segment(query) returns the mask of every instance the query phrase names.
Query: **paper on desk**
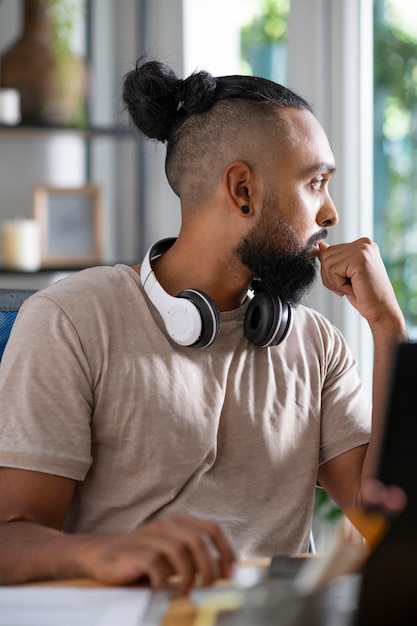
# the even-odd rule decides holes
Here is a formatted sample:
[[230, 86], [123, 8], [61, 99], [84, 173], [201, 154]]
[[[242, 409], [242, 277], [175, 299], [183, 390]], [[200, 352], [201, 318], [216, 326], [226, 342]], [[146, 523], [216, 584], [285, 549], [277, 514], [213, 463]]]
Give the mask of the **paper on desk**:
[[0, 587], [0, 626], [75, 626], [113, 626], [117, 625], [130, 626], [140, 626], [146, 624], [145, 619], [152, 600], [152, 591], [148, 589], [125, 589], [118, 588], [90, 589], [70, 587]]

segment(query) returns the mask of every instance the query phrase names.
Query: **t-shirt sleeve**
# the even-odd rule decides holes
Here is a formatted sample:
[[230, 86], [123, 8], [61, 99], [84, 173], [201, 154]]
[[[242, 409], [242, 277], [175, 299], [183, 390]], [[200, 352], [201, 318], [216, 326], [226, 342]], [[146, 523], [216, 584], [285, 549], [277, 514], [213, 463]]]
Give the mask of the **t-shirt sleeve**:
[[17, 317], [0, 366], [0, 465], [55, 474], [78, 480], [83, 480], [91, 464], [91, 441], [90, 424], [94, 401], [90, 368], [77, 330], [68, 315], [54, 300], [40, 292], [25, 302]]
[[321, 440], [319, 462], [322, 464], [351, 449], [369, 442], [371, 429], [371, 402], [358, 375], [357, 364], [342, 335], [337, 329], [332, 328], [332, 338], [328, 345], [325, 377], [322, 392], [322, 399]]

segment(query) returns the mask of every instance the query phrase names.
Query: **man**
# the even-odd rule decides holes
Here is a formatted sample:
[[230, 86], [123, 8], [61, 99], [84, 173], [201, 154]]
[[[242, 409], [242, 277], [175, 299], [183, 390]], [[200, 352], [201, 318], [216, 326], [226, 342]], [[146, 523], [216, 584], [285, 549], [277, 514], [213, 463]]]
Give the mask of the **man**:
[[[338, 218], [328, 188], [336, 164], [325, 133], [305, 101], [287, 89], [263, 79], [236, 76], [215, 78], [203, 71], [182, 81], [164, 64], [149, 61], [126, 75], [124, 98], [133, 121], [148, 137], [167, 142], [166, 170], [169, 183], [182, 200], [182, 228], [176, 240], [156, 243], [139, 267], [90, 268], [34, 295], [21, 310], [5, 353], [0, 376], [0, 412], [2, 439], [0, 445], [0, 583], [12, 583], [35, 579], [89, 576], [105, 582], [128, 583], [147, 575], [154, 586], [162, 585], [172, 572], [181, 575], [185, 591], [199, 572], [205, 584], [228, 571], [234, 556], [229, 541], [239, 556], [306, 551], [317, 480], [347, 513], [361, 503], [361, 486], [370, 473], [380, 426], [391, 351], [397, 342], [406, 339], [405, 323], [375, 244], [366, 238], [330, 247], [323, 240]], [[357, 376], [355, 363], [340, 333], [319, 314], [297, 303], [314, 279], [318, 258], [325, 287], [348, 299], [369, 324], [375, 344], [373, 430], [370, 444], [370, 409]], [[251, 302], [247, 292], [252, 284], [256, 294]]]

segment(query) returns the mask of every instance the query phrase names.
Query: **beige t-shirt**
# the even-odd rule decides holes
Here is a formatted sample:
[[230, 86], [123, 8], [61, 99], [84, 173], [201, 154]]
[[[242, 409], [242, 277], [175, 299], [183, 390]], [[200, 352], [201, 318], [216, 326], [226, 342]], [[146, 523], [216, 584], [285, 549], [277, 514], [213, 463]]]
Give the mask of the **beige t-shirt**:
[[341, 336], [320, 314], [301, 306], [295, 309], [293, 330], [280, 346], [265, 349], [249, 344], [242, 331], [246, 306], [221, 314], [221, 331], [214, 344], [205, 350], [178, 346], [167, 337], [159, 314], [144, 294], [138, 275], [126, 265], [86, 269], [37, 293], [24, 305], [15, 324], [0, 369], [0, 465], [30, 469], [70, 477], [77, 481], [75, 496], [64, 529], [69, 532], [113, 533], [129, 530], [150, 519], [181, 513], [219, 520], [241, 557], [307, 550], [318, 465], [369, 440], [370, 406], [358, 379], [355, 363]]

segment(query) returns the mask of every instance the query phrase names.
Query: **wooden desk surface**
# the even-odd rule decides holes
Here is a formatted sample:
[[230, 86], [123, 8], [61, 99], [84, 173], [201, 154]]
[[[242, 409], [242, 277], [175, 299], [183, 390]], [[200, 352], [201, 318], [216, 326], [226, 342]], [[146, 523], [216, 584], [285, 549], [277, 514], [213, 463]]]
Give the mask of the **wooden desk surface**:
[[197, 608], [191, 601], [189, 598], [175, 598], [171, 603], [167, 613], [162, 623], [162, 626], [193, 626], [197, 616]]

